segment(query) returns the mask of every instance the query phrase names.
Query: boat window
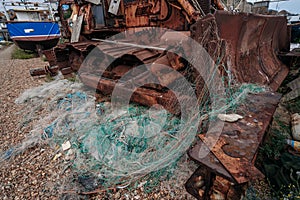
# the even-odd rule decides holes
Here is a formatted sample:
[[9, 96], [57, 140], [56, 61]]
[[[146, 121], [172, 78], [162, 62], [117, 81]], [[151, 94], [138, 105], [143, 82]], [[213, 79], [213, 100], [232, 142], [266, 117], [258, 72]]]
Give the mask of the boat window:
[[40, 21], [40, 17], [38, 12], [30, 12], [22, 11], [18, 11], [17, 13], [16, 11], [16, 16], [18, 21]]
[[72, 14], [72, 10], [70, 5], [66, 4], [65, 4], [61, 6], [63, 14], [63, 18], [66, 19], [70, 18], [71, 14]]

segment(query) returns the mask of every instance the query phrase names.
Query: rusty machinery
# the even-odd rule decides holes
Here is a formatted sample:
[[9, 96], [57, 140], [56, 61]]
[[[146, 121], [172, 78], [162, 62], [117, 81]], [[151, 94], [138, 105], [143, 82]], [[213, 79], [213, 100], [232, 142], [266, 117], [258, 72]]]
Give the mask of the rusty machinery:
[[[241, 82], [250, 82], [268, 85], [274, 90], [278, 88], [288, 71], [286, 66], [276, 57], [279, 52], [288, 52], [290, 43], [289, 38], [289, 32], [285, 17], [275, 16], [267, 16], [242, 13], [231, 13], [219, 10], [224, 9], [224, 7], [220, 0], [156, 0], [142, 1], [128, 0], [104, 1], [98, 0], [84, 1], [60, 0], [58, 9], [59, 11], [63, 37], [68, 39], [70, 42], [59, 45], [54, 50], [44, 51], [50, 63], [50, 67], [47, 71], [61, 70], [63, 74], [66, 74], [77, 71], [85, 57], [94, 47], [99, 45], [100, 41], [93, 41], [92, 38], [104, 39], [126, 30], [133, 30], [146, 27], [161, 27], [189, 33], [191, 37], [205, 47], [214, 59], [221, 55], [212, 55], [216, 53], [215, 48], [223, 46], [218, 50], [225, 52], [222, 61], [234, 75], [237, 80]], [[30, 74], [35, 75], [43, 74], [43, 71], [36, 70], [32, 70]], [[206, 35], [209, 29], [210, 35]], [[227, 44], [222, 45], [222, 41]], [[213, 46], [217, 43], [221, 45]]]
[[[96, 89], [106, 95], [111, 94], [117, 81], [127, 72], [137, 66], [143, 64], [160, 63], [168, 66], [195, 81], [196, 88], [204, 89], [203, 82], [193, 78], [193, 70], [183, 70], [191, 67], [175, 53], [166, 53], [163, 49], [130, 45], [130, 40], [118, 41], [125, 45], [115, 49], [113, 41], [108, 38], [124, 31], [134, 31], [140, 29], [152, 27], [160, 27], [178, 31], [189, 36], [203, 46], [211, 57], [219, 66], [223, 66], [232, 73], [235, 79], [240, 82], [256, 83], [269, 86], [272, 91], [276, 91], [288, 73], [288, 67], [277, 58], [279, 53], [289, 52], [290, 41], [286, 18], [281, 16], [269, 16], [244, 13], [231, 13], [224, 10], [225, 6], [218, 0], [94, 0], [61, 0], [58, 7], [62, 29], [63, 37], [69, 41], [59, 45], [53, 49], [44, 52], [49, 61], [50, 65], [46, 70], [35, 69], [31, 71], [31, 75], [40, 75], [46, 72], [55, 74], [59, 70], [66, 76], [81, 69], [79, 75], [84, 84]], [[239, 186], [254, 177], [262, 175], [254, 166], [257, 149], [263, 138], [263, 134], [269, 123], [280, 97], [271, 93], [249, 98], [249, 105], [258, 105], [255, 110], [245, 106], [244, 110], [262, 121], [258, 124], [249, 129], [248, 125], [252, 119], [246, 119], [236, 125], [226, 124], [220, 140], [206, 159], [197, 158], [197, 153], [200, 143], [194, 146], [189, 152], [190, 156], [208, 169], [209, 173], [203, 172], [203, 168], [198, 170], [187, 183], [187, 190], [198, 198], [212, 197], [211, 192], [215, 188], [221, 187], [227, 191], [227, 198], [232, 197], [236, 192], [231, 183], [224, 183], [226, 179]], [[174, 95], [161, 85], [148, 84], [134, 90], [131, 101], [148, 106], [155, 104], [160, 104], [174, 114], [179, 114]], [[99, 56], [109, 55], [110, 59], [119, 61], [112, 64], [106, 61], [107, 57], [103, 56], [101, 65], [110, 65], [105, 71], [93, 70], [84, 61], [87, 56], [97, 45]], [[208, 179], [205, 191], [192, 185], [198, 177]], [[231, 135], [248, 141], [250, 145], [243, 147], [230, 140]], [[237, 149], [240, 155], [227, 156], [231, 153], [226, 153], [226, 149]], [[168, 79], [160, 80], [168, 83], [175, 81], [176, 77], [170, 75]], [[162, 36], [172, 41], [172, 34]], [[142, 34], [137, 40], [149, 39]], [[99, 80], [96, 74], [100, 74], [106, 78]], [[138, 71], [134, 76], [144, 78]], [[220, 69], [219, 73], [226, 76], [226, 72]], [[226, 140], [231, 146], [223, 147]], [[246, 135], [250, 131], [253, 138]], [[232, 163], [238, 163], [238, 168]], [[258, 114], [266, 111], [265, 115]], [[197, 95], [202, 95], [200, 90]]]

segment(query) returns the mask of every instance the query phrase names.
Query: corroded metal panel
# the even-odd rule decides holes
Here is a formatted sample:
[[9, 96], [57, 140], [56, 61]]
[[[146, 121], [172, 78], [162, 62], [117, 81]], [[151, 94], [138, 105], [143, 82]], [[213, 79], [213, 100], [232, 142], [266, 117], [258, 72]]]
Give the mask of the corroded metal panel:
[[278, 59], [277, 54], [280, 51], [289, 51], [289, 42], [287, 22], [285, 17], [281, 16], [253, 15], [245, 13], [233, 14], [226, 12], [218, 11], [215, 15], [220, 37], [226, 41], [227, 64], [234, 75], [241, 82], [248, 82], [268, 85], [275, 91], [276, 91], [288, 73], [288, 68]]
[[[233, 123], [225, 122], [224, 127], [216, 145], [211, 149], [211, 153], [205, 158], [201, 158], [199, 155], [199, 150], [202, 144], [203, 145], [210, 140], [203, 134], [199, 135], [201, 141], [190, 150], [189, 154], [192, 158], [201, 163], [213, 172], [237, 183], [244, 183], [252, 179], [263, 177], [263, 175], [254, 165], [257, 151], [263, 139], [266, 130], [271, 120], [281, 96], [282, 95], [269, 92], [258, 94], [250, 94], [245, 101], [237, 110], [237, 113], [243, 116], [243, 119]], [[217, 125], [224, 123], [220, 121], [215, 124]]]

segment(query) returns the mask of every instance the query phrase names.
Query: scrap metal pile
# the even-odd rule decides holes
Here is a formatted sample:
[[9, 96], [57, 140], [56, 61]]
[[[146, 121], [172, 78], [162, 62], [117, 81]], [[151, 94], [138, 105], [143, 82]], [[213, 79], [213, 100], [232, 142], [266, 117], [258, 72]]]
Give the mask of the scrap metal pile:
[[[186, 183], [187, 190], [196, 197], [209, 197], [212, 199], [239, 199], [243, 187], [248, 181], [261, 179], [265, 176], [254, 166], [259, 146], [262, 142], [266, 130], [272, 119], [273, 114], [282, 95], [266, 92], [268, 93], [250, 94], [244, 103], [235, 111], [245, 117], [239, 121], [234, 123], [230, 122], [226, 122], [223, 125], [221, 120], [218, 121], [217, 126], [224, 126], [222, 132], [216, 144], [211, 150], [210, 154], [206, 157], [203, 158], [199, 152], [202, 146], [209, 142], [209, 138], [206, 138], [204, 134], [198, 135], [201, 139], [188, 152], [191, 158], [200, 163], [201, 165]], [[199, 186], [199, 181], [204, 183]], [[203, 189], [205, 185], [208, 189]]]
[[[180, 100], [190, 98], [184, 94], [181, 79], [187, 80], [193, 87], [199, 107], [205, 102], [212, 102], [211, 88], [219, 90], [221, 86], [228, 88], [239, 83], [253, 83], [270, 87], [269, 91], [259, 94], [250, 94], [236, 111], [245, 117], [241, 120], [233, 123], [216, 121], [216, 125], [224, 126], [220, 137], [210, 151], [207, 157], [198, 157], [202, 145], [210, 146], [209, 138], [202, 134], [197, 144], [190, 149], [189, 155], [202, 165], [189, 180], [186, 185], [188, 191], [197, 198], [217, 198], [215, 193], [220, 193], [222, 197], [230, 199], [238, 193], [236, 189], [248, 181], [264, 175], [254, 167], [257, 151], [280, 98], [275, 92], [288, 74], [288, 68], [278, 58], [278, 53], [289, 52], [290, 41], [286, 18], [281, 16], [270, 16], [241, 13], [233, 13], [225, 11], [221, 1], [199, 0], [151, 0], [147, 1], [125, 0], [110, 1], [104, 0], [88, 0], [84, 1], [62, 0], [58, 3], [63, 35], [70, 41], [59, 45], [53, 49], [44, 52], [51, 65], [45, 70], [36, 69], [31, 71], [31, 75], [40, 75], [46, 73], [56, 74], [59, 69], [65, 77], [76, 72], [84, 84], [107, 96], [114, 95], [114, 89], [118, 88], [117, 97], [122, 100], [127, 98], [127, 93], [132, 94], [128, 100], [146, 106], [161, 105], [172, 114], [181, 115], [183, 110], [187, 111], [193, 108], [182, 108]], [[205, 184], [194, 186], [200, 180], [204, 180]], [[175, 86], [179, 90], [171, 91]], [[199, 46], [193, 46], [195, 42]]]

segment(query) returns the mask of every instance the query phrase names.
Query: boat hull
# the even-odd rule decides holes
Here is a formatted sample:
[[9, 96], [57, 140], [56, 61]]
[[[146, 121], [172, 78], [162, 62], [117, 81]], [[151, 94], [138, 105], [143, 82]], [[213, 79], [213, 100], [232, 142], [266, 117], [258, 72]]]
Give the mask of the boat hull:
[[44, 50], [49, 49], [57, 45], [58, 42], [60, 37], [60, 32], [58, 24], [55, 22], [25, 22], [13, 21], [7, 23], [7, 28], [11, 38], [17, 46], [18, 46], [22, 49], [27, 50], [36, 50], [37, 48], [38, 47]]

